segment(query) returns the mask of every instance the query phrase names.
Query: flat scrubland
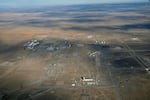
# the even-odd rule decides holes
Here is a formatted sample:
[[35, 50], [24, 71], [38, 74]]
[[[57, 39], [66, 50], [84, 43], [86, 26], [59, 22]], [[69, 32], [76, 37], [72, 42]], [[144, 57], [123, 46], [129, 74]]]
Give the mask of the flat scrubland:
[[[150, 65], [149, 31], [150, 27], [149, 26], [150, 14], [149, 5], [145, 4], [125, 4], [115, 5], [81, 5], [71, 6], [51, 7], [47, 7], [24, 9], [17, 9], [2, 11], [0, 13], [0, 100], [150, 100], [150, 75], [146, 70]], [[38, 40], [41, 44], [34, 50], [27, 50], [23, 48], [24, 44], [32, 40]], [[53, 44], [59, 49], [49, 51], [47, 48]], [[92, 84], [83, 81], [83, 77], [94, 80]], [[72, 47], [62, 48], [66, 46], [66, 40]]]

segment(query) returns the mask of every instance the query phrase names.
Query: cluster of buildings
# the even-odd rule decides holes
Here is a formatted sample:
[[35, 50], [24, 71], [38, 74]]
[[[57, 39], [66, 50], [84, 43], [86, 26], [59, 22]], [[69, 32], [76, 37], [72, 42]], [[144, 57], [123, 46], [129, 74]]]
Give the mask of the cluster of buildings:
[[34, 40], [32, 40], [24, 44], [24, 49], [27, 50], [35, 51], [36, 50], [43, 50], [43, 49], [47, 51], [53, 51], [67, 49], [72, 47], [70, 46], [72, 46], [70, 42], [66, 41], [65, 40], [57, 43], [49, 44], [45, 44], [41, 42], [43, 41]]

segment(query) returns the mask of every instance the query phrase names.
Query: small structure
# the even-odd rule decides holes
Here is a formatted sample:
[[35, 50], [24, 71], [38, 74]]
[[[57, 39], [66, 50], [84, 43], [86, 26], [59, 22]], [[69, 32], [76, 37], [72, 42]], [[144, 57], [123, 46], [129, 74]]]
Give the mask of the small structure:
[[131, 40], [135, 41], [139, 41], [140, 39], [137, 37], [133, 37], [135, 38], [131, 38]]
[[96, 81], [93, 79], [89, 78], [81, 77], [81, 81], [82, 80], [84, 84], [89, 85], [96, 85]]
[[87, 38], [90, 39], [94, 37], [92, 35], [88, 35]]
[[93, 79], [83, 77], [81, 77], [82, 81], [86, 82], [93, 81], [95, 80]]
[[150, 69], [149, 68], [145, 68], [145, 70], [149, 73], [150, 73]]
[[56, 50], [59, 50], [71, 48], [71, 44], [69, 42], [65, 40], [66, 41], [59, 41], [55, 46]]
[[53, 46], [49, 46], [45, 49], [48, 51], [54, 51], [56, 48]]
[[77, 43], [77, 47], [84, 47], [84, 44], [79, 43], [78, 45]]
[[32, 40], [24, 44], [24, 49], [27, 49], [32, 50], [36, 48], [34, 47], [36, 47], [41, 43], [37, 40]]
[[96, 40], [95, 43], [96, 44], [105, 45], [106, 43], [107, 42], [103, 40], [101, 41]]
[[77, 85], [73, 84], [72, 83], [72, 87], [75, 87]]
[[98, 52], [94, 52], [90, 53], [89, 51], [88, 55], [89, 53], [89, 57], [95, 57], [97, 53]]

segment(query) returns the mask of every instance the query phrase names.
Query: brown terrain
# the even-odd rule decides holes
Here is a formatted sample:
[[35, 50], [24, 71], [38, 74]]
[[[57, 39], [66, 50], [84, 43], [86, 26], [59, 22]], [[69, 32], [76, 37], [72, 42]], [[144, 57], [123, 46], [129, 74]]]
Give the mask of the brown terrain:
[[[86, 8], [76, 9], [81, 6], [65, 6], [61, 8], [37, 8], [39, 11], [27, 9], [1, 12], [0, 15], [0, 100], [150, 100], [150, 45], [149, 36], [150, 26], [149, 28], [150, 14], [149, 5], [143, 4], [135, 6], [126, 4], [126, 7], [116, 8], [99, 7], [98, 5], [90, 6], [82, 5]], [[40, 44], [34, 46], [30, 46], [32, 40], [37, 40], [35, 41]]]

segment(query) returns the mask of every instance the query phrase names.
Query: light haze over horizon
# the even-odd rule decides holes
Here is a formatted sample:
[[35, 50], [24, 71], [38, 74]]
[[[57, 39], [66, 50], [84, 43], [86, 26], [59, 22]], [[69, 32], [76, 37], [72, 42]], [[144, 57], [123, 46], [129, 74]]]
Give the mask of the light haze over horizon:
[[82, 4], [86, 4], [101, 3], [127, 3], [136, 2], [134, 3], [139, 2], [148, 2], [148, 0], [0, 0], [0, 6], [3, 7], [15, 7], [30, 6], [43, 6], [47, 5], [45, 6], [49, 5], [53, 6], [58, 5], [67, 5]]

